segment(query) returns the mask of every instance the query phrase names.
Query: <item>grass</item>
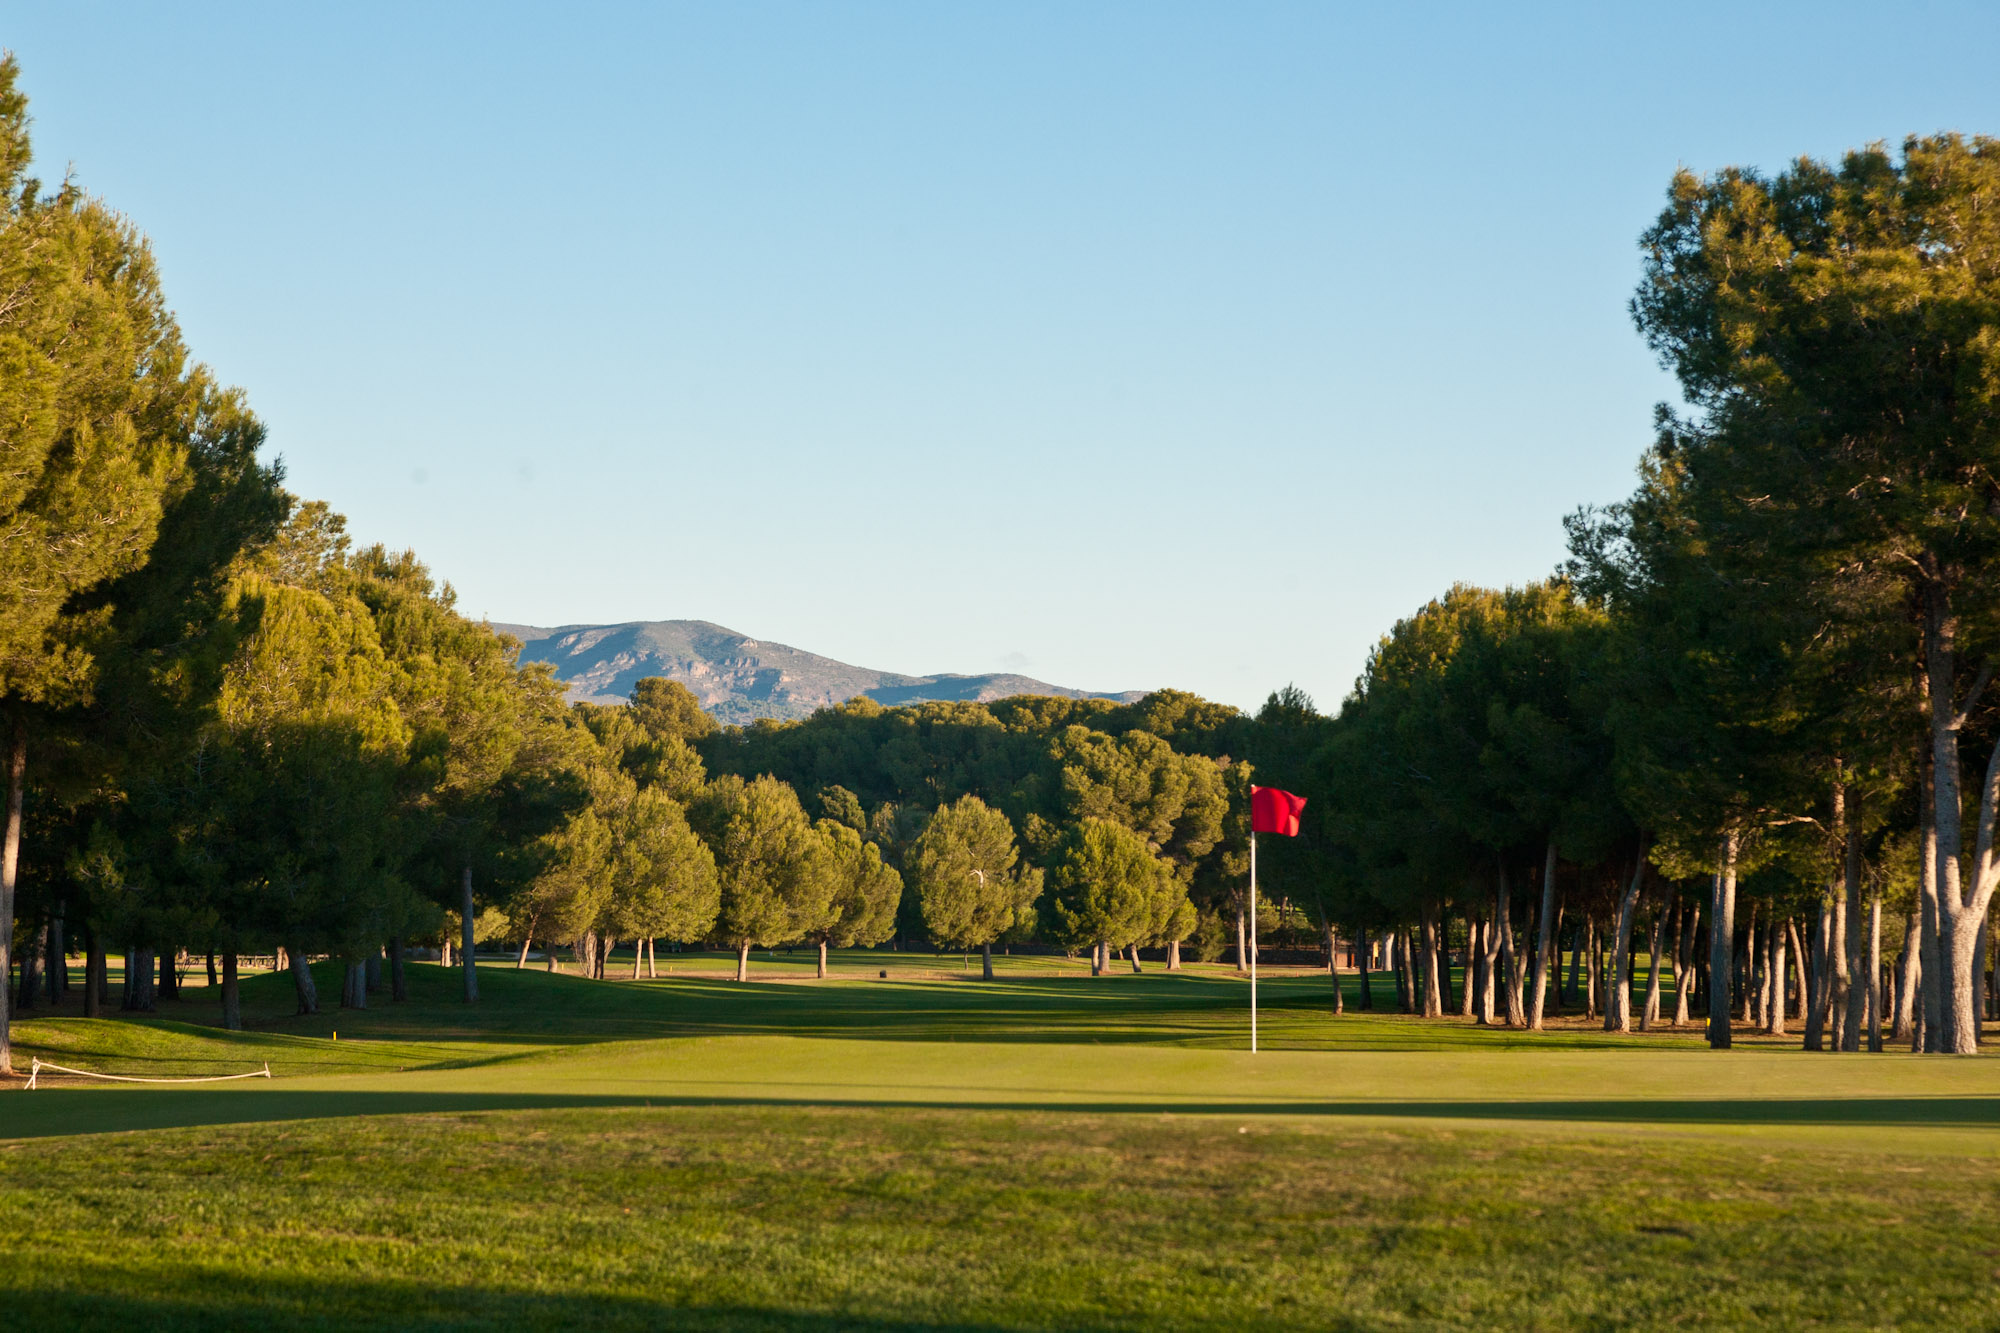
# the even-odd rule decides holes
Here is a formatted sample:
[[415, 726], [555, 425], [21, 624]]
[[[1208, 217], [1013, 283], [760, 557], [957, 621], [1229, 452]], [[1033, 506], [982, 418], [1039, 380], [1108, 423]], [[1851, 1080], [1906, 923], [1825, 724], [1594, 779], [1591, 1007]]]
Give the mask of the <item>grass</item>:
[[1265, 1052], [1242, 1051], [1244, 985], [1221, 970], [1090, 979], [1057, 959], [1007, 959], [997, 981], [919, 979], [940, 960], [873, 953], [842, 958], [832, 981], [724, 982], [711, 955], [654, 982], [602, 982], [484, 967], [481, 1006], [456, 1004], [453, 974], [416, 965], [411, 1003], [293, 1019], [284, 977], [247, 980], [248, 1033], [220, 1033], [198, 989], [168, 1018], [94, 1020], [43, 1014], [17, 1026], [21, 1056], [154, 1073], [272, 1066], [274, 1080], [190, 1088], [79, 1088], [0, 1098], [0, 1300], [80, 1328], [1271, 1328], [1977, 1327], [2000, 1321], [2000, 1066], [1984, 1060], [1809, 1055], [1771, 1042], [1711, 1054], [1690, 1034], [1612, 1036], [1581, 1025], [1534, 1037], [1379, 1013], [1330, 1016], [1324, 975], [1274, 976], [1263, 987]]

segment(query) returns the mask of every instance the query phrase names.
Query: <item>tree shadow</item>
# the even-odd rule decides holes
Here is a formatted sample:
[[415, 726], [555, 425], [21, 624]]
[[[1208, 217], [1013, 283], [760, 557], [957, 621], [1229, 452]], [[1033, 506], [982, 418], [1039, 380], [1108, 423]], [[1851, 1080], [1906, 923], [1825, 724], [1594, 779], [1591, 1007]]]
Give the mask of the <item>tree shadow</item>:
[[1849, 1126], [1975, 1129], [2000, 1128], [2000, 1097], [1887, 1097], [1877, 1098], [1549, 1100], [1208, 1100], [1173, 1098], [910, 1097], [826, 1096], [821, 1085], [795, 1096], [685, 1093], [623, 1094], [288, 1089], [281, 1087], [247, 1092], [59, 1088], [8, 1099], [0, 1137], [21, 1139], [93, 1133], [360, 1116], [599, 1108], [739, 1108], [1046, 1113], [1093, 1116], [1156, 1115], [1263, 1116], [1670, 1126]]

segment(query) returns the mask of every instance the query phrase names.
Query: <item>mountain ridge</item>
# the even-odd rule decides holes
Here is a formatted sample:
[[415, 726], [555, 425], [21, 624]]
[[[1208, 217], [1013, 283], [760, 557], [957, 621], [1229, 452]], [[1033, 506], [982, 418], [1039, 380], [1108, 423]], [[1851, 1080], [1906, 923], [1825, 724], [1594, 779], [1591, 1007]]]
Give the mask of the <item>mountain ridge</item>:
[[550, 662], [572, 701], [623, 703], [637, 679], [657, 675], [684, 683], [717, 721], [738, 725], [764, 718], [791, 720], [864, 694], [885, 706], [931, 701], [984, 701], [1024, 694], [1131, 701], [1143, 697], [1144, 691], [1109, 692], [1072, 689], [1012, 673], [910, 675], [859, 667], [784, 644], [757, 640], [709, 621], [664, 620], [545, 627], [490, 621], [492, 629], [522, 640], [521, 662]]

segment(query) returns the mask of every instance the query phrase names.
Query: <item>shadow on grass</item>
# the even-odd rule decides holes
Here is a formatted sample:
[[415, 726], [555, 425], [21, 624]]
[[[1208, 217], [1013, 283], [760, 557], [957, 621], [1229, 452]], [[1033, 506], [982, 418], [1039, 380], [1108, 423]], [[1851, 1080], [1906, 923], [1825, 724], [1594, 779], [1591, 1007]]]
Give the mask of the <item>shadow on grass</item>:
[[687, 1330], [691, 1333], [828, 1333], [832, 1330], [907, 1333], [946, 1327], [993, 1333], [1015, 1326], [889, 1318], [849, 1313], [809, 1313], [718, 1303], [709, 1304], [570, 1291], [551, 1293], [366, 1279], [357, 1273], [322, 1282], [263, 1273], [248, 1283], [239, 1274], [206, 1267], [132, 1273], [96, 1263], [69, 1267], [56, 1282], [23, 1274], [0, 1288], [15, 1306], [72, 1333], [88, 1330], [213, 1332], [224, 1329], [337, 1329], [345, 1333], [364, 1328], [491, 1329]]
[[0, 1138], [24, 1139], [92, 1133], [358, 1116], [602, 1108], [810, 1108], [895, 1111], [1042, 1112], [1082, 1115], [1185, 1115], [1335, 1117], [1647, 1125], [1899, 1126], [1956, 1129], [2000, 1127], [2000, 1097], [1960, 1097], [1538, 1101], [1118, 1100], [914, 1098], [906, 1099], [663, 1094], [647, 1096], [594, 1094], [394, 1091], [307, 1091], [278, 1089], [250, 1092], [49, 1089], [0, 1101]]

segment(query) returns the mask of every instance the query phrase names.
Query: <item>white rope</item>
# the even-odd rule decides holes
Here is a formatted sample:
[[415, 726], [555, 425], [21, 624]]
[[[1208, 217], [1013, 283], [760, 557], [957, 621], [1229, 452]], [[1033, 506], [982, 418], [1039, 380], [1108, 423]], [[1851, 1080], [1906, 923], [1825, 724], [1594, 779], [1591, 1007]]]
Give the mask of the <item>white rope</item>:
[[53, 1064], [34, 1058], [31, 1064], [31, 1075], [23, 1090], [36, 1090], [39, 1073], [45, 1070], [104, 1080], [143, 1083], [178, 1084], [236, 1080], [261, 1077], [267, 1079], [271, 1078], [267, 1061], [261, 1071], [221, 1076], [170, 1078], [127, 1076], [87, 1071]]

